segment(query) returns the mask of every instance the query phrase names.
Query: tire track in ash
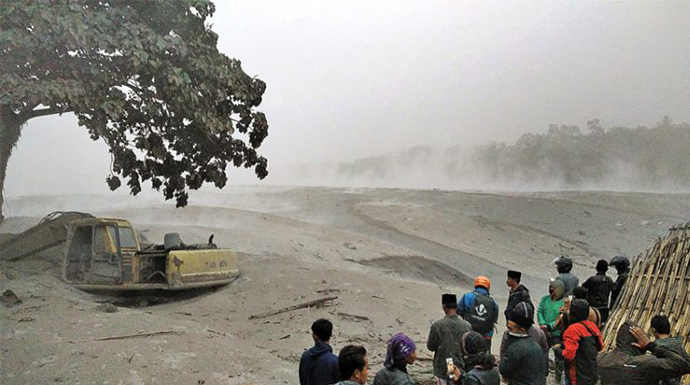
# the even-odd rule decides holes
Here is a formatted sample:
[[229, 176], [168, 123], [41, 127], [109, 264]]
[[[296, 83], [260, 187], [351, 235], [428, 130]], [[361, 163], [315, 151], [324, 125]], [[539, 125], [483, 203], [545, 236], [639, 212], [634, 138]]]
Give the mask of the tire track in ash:
[[573, 247], [573, 249], [578, 248], [585, 252], [590, 260], [600, 258], [600, 254], [595, 251], [591, 250], [585, 242], [574, 240], [561, 236], [527, 225], [513, 223], [489, 218], [481, 216], [472, 216], [485, 223], [496, 228], [500, 228], [500, 226], [513, 227], [527, 232], [531, 232], [546, 236], [557, 240], [563, 243], [561, 246], [569, 245]]
[[[425, 238], [399, 230], [385, 222], [371, 217], [359, 210], [357, 205], [352, 207], [352, 212], [356, 218], [369, 228], [361, 230], [362, 232], [370, 235], [374, 232], [378, 233], [380, 238], [418, 252], [422, 256], [443, 262], [455, 268], [464, 274], [473, 277], [480, 275], [486, 275], [495, 279], [505, 276], [507, 268], [474, 254]], [[527, 272], [523, 272], [523, 282], [532, 287], [545, 287], [547, 280], [531, 275]]]

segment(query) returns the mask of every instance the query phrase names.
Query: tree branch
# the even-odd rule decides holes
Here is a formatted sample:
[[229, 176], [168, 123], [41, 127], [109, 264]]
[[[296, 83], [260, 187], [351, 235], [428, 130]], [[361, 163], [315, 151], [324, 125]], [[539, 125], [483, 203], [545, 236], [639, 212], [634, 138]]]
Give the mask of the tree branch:
[[60, 114], [73, 111], [73, 109], [61, 110], [54, 108], [43, 108], [29, 111], [22, 113], [19, 117], [23, 120], [28, 120], [33, 118], [38, 117], [56, 114]]

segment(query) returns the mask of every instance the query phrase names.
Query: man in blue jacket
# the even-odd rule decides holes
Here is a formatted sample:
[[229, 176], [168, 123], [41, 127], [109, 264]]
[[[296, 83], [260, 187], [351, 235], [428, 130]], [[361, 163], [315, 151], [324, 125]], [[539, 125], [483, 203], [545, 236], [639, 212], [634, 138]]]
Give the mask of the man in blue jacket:
[[312, 335], [315, 345], [304, 352], [301, 358], [299, 366], [299, 375], [300, 385], [329, 385], [338, 382], [340, 379], [338, 363], [338, 357], [332, 353], [332, 347], [328, 344], [332, 334], [333, 326], [331, 322], [325, 319], [318, 319], [311, 325]]
[[470, 323], [474, 331], [479, 333], [485, 338], [489, 352], [491, 349], [491, 342], [494, 332], [494, 326], [498, 320], [499, 310], [498, 303], [490, 296], [490, 292], [491, 283], [489, 278], [484, 276], [480, 276], [475, 279], [474, 291], [464, 294], [458, 302], [457, 309], [457, 314]]

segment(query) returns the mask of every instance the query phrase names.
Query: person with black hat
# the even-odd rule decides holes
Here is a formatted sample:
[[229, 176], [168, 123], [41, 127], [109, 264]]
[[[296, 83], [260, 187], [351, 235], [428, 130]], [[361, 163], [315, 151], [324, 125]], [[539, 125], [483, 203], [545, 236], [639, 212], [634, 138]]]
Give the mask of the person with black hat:
[[628, 258], [622, 255], [613, 258], [609, 264], [610, 266], [614, 266], [616, 268], [618, 276], [615, 282], [615, 287], [612, 291], [609, 309], [613, 310], [616, 304], [618, 297], [622, 290], [627, 280], [628, 276], [630, 272], [630, 262]]
[[556, 277], [564, 283], [565, 287], [565, 296], [569, 296], [572, 295], [574, 288], [579, 285], [579, 278], [571, 273], [573, 266], [573, 261], [569, 257], [561, 256], [553, 261], [557, 268], [557, 272], [560, 274]]
[[613, 280], [608, 276], [606, 274], [609, 265], [606, 260], [601, 259], [597, 262], [596, 269], [596, 275], [590, 277], [581, 285], [588, 290], [587, 295], [587, 300], [591, 307], [596, 308], [599, 312], [601, 316], [601, 323], [605, 324], [609, 315], [609, 301], [610, 293], [614, 290], [616, 286]]
[[517, 304], [521, 302], [526, 302], [535, 310], [530, 297], [529, 290], [524, 285], [520, 284], [522, 273], [518, 271], [510, 270], [507, 273], [507, 279], [506, 283], [510, 290], [508, 300], [504, 313], [507, 322], [510, 318], [509, 315]]
[[569, 311], [571, 321], [573, 322], [566, 330], [563, 335], [563, 340], [562, 344], [555, 347], [555, 352], [565, 360], [565, 369], [569, 385], [594, 385], [598, 379], [596, 361], [598, 352], [602, 350], [603, 344], [599, 328], [592, 322], [588, 320], [590, 307], [586, 300], [580, 299], [572, 300]]
[[545, 385], [548, 372], [548, 361], [541, 348], [528, 333], [528, 329], [533, 326], [534, 308], [528, 302], [519, 302], [509, 314], [508, 327], [508, 337], [505, 348], [500, 357], [499, 371], [509, 385]]
[[436, 377], [438, 385], [446, 385], [452, 383], [458, 379], [451, 379], [448, 372], [447, 359], [452, 359], [455, 366], [462, 368], [464, 364], [459, 342], [465, 333], [472, 330], [471, 325], [466, 321], [457, 315], [457, 299], [456, 294], [442, 294], [442, 309], [445, 314], [445, 317], [432, 323], [427, 343], [427, 348], [434, 353], [434, 374]]

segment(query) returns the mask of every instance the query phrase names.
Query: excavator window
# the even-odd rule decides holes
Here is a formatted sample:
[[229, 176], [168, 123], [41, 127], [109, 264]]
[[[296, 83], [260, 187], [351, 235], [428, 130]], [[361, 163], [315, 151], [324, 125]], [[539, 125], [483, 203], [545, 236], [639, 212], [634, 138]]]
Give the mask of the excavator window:
[[121, 248], [136, 248], [136, 240], [133, 229], [130, 227], [118, 227], [118, 231], [120, 240]]

